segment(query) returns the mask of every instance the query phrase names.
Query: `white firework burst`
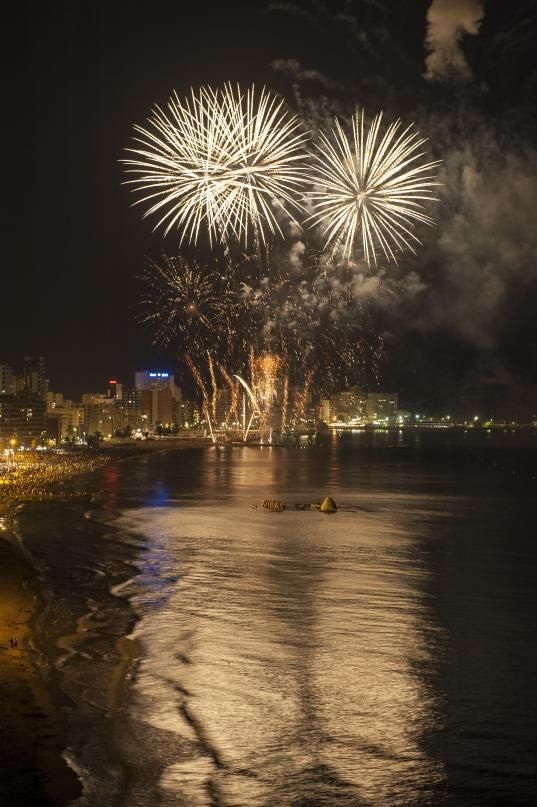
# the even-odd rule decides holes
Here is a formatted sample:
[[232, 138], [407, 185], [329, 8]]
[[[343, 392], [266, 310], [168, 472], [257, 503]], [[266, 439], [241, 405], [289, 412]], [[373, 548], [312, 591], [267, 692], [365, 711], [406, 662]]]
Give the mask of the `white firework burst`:
[[364, 124], [364, 112], [356, 111], [352, 119], [352, 138], [348, 137], [336, 119], [331, 138], [321, 132], [315, 155], [313, 173], [308, 176], [315, 188], [311, 194], [314, 210], [308, 221], [322, 226], [326, 247], [331, 246], [333, 254], [341, 247], [344, 257], [350, 257], [356, 240], [361, 238], [363, 255], [368, 264], [377, 263], [377, 252], [380, 248], [388, 260], [397, 262], [395, 253], [407, 248], [414, 252], [413, 243], [421, 243], [412, 230], [416, 223], [434, 224], [433, 220], [426, 212], [423, 203], [435, 200], [433, 188], [441, 183], [436, 182], [434, 170], [440, 161], [422, 162], [425, 155], [422, 147], [426, 140], [415, 131], [412, 123], [401, 132], [402, 122], [398, 120], [389, 125], [383, 136], [379, 136], [383, 112], [376, 115], [368, 129]]
[[221, 90], [204, 87], [182, 102], [175, 93], [169, 100], [167, 112], [157, 107], [149, 119], [150, 128], [136, 127], [136, 147], [127, 150], [135, 156], [124, 161], [136, 177], [128, 182], [144, 195], [137, 202], [150, 203], [145, 215], [159, 215], [156, 227], [164, 226], [166, 235], [174, 226], [180, 231], [180, 239], [196, 243], [201, 229], [207, 230], [211, 244], [215, 240], [224, 241], [231, 235], [247, 245], [249, 232], [253, 229], [263, 244], [268, 234], [282, 233], [276, 214], [283, 209], [292, 219], [291, 210], [300, 211], [299, 192], [304, 182], [304, 146], [307, 136], [302, 132], [299, 119], [287, 113], [283, 101], [264, 89], [258, 94], [253, 86], [245, 92], [229, 84]]

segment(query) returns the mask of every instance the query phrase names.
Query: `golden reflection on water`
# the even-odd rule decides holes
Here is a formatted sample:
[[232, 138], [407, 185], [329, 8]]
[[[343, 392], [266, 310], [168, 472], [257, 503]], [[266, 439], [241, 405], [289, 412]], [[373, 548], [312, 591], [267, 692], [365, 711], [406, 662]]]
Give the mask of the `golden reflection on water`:
[[[439, 637], [427, 610], [424, 587], [428, 573], [416, 550], [414, 538], [392, 496], [392, 514], [341, 509], [333, 518], [313, 512], [271, 513], [234, 506], [170, 510], [151, 522], [163, 537], [165, 564], [182, 569], [183, 577], [158, 617], [149, 612], [139, 628], [179, 651], [180, 663], [159, 665], [187, 693], [181, 702], [200, 748], [186, 761], [169, 768], [162, 786], [174, 792], [188, 787], [192, 806], [206, 804], [207, 782], [220, 793], [222, 803], [253, 807], [307, 804], [400, 805], [417, 803], [443, 774], [426, 749], [427, 732], [438, 722], [436, 697], [427, 680]], [[151, 660], [142, 671], [140, 687], [151, 692]], [[241, 469], [246, 484], [249, 471]]]

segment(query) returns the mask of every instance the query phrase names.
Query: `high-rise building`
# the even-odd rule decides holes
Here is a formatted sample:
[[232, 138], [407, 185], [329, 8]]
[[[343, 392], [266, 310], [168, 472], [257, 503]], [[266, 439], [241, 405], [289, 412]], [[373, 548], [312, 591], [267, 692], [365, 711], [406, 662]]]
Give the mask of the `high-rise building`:
[[367, 418], [370, 422], [390, 421], [396, 418], [398, 413], [398, 393], [388, 393], [378, 392], [376, 393], [368, 393], [366, 410]]
[[158, 424], [169, 425], [177, 421], [178, 412], [182, 399], [181, 389], [174, 384], [174, 375], [166, 371], [158, 370], [135, 371], [135, 388], [141, 392], [141, 403], [142, 415], [148, 428], [154, 429]]
[[151, 388], [139, 391], [141, 398], [141, 409], [148, 428], [154, 429], [158, 424], [169, 426], [173, 423], [173, 399], [171, 390], [168, 388]]
[[43, 356], [24, 356], [24, 372], [23, 370], [25, 388], [34, 395], [40, 398], [41, 400], [46, 401], [47, 383], [45, 376], [45, 365]]
[[82, 395], [82, 405], [84, 412], [84, 423], [83, 430], [87, 436], [99, 432], [104, 436], [111, 436], [114, 430], [113, 413], [113, 405], [115, 399], [101, 393], [91, 393], [89, 392]]
[[122, 398], [123, 389], [123, 385], [114, 378], [109, 380], [108, 385], [108, 389], [107, 396], [119, 400]]
[[15, 393], [15, 377], [12, 369], [7, 363], [0, 363], [0, 395], [9, 395]]
[[198, 425], [202, 419], [201, 417], [199, 408], [196, 403], [184, 399], [180, 401], [174, 401], [174, 421], [177, 425], [189, 428]]
[[147, 370], [135, 371], [135, 388], [141, 390], [145, 390], [153, 388], [158, 388], [160, 389], [169, 387], [170, 389], [174, 387], [174, 375], [167, 371]]
[[30, 447], [37, 442], [45, 431], [46, 423], [46, 403], [30, 392], [26, 391], [15, 395], [0, 395], [0, 441], [5, 443], [11, 440], [16, 440], [18, 446]]
[[328, 397], [320, 400], [318, 414], [320, 420], [328, 423], [330, 419], [330, 413], [331, 401]]
[[121, 389], [121, 397], [114, 398], [113, 407], [113, 413], [114, 433], [118, 431], [125, 431], [128, 427], [132, 430], [140, 429], [145, 430], [145, 421], [142, 417], [142, 390], [123, 387]]
[[329, 417], [330, 421], [349, 422], [354, 421], [359, 422], [364, 420], [366, 415], [367, 395], [359, 387], [355, 386], [347, 390], [334, 394], [331, 398], [329, 404]]
[[84, 410], [81, 406], [75, 405], [70, 399], [65, 399], [62, 393], [56, 393], [48, 390], [47, 395], [47, 433], [51, 439], [55, 439], [58, 443], [63, 439], [67, 437], [72, 437], [76, 438], [82, 435], [84, 420]]

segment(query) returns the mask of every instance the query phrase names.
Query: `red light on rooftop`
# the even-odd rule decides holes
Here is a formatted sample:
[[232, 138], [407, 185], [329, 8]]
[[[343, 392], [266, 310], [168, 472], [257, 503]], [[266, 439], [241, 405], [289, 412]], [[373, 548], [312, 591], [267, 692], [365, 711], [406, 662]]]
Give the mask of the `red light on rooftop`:
[[118, 383], [117, 380], [109, 380], [109, 384], [112, 385], [116, 385]]

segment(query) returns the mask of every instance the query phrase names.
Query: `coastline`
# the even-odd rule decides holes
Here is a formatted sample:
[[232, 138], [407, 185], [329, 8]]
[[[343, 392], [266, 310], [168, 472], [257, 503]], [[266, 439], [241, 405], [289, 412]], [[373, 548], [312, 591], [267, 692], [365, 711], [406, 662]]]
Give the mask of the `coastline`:
[[[0, 488], [0, 539], [3, 532], [13, 525], [16, 511], [27, 502], [45, 500], [57, 500], [71, 497], [60, 489], [64, 482], [79, 476], [90, 474], [112, 461], [122, 462], [152, 453], [206, 447], [213, 445], [208, 438], [193, 437], [191, 438], [166, 438], [159, 441], [114, 443], [105, 445], [88, 455], [74, 453], [65, 456], [79, 460], [78, 465], [75, 461], [73, 467], [63, 466], [59, 463], [58, 473], [49, 479], [39, 479], [34, 487], [30, 489], [24, 483]], [[82, 465], [82, 460], [86, 460], [86, 465]], [[46, 466], [46, 458], [42, 465]], [[76, 494], [80, 497], [85, 494]]]
[[[48, 607], [44, 581], [17, 536], [17, 514], [27, 504], [37, 501], [59, 502], [91, 495], [83, 491], [73, 492], [63, 490], [61, 485], [68, 480], [89, 475], [111, 462], [124, 462], [151, 453], [210, 446], [206, 440], [193, 438], [161, 441], [139, 445], [113, 445], [92, 455], [92, 467], [74, 466], [50, 481], [17, 498], [15, 490], [0, 503], [0, 695], [2, 699], [4, 732], [0, 732], [0, 756], [11, 759], [9, 775], [0, 776], [0, 803], [8, 807], [25, 804], [62, 807], [82, 795], [82, 784], [76, 772], [69, 764], [66, 757], [69, 714], [74, 707], [54, 689], [46, 647], [49, 642], [47, 623]], [[141, 652], [135, 642], [126, 635], [118, 638], [116, 644], [119, 657], [108, 691], [108, 703], [111, 710], [121, 708], [125, 702], [130, 673]], [[18, 648], [10, 648], [10, 638], [17, 638]]]
[[[10, 767], [0, 779], [0, 803], [7, 806], [21, 804], [44, 805], [63, 805], [76, 798], [81, 792], [79, 779], [62, 758], [67, 717], [52, 700], [47, 679], [46, 668], [38, 663], [32, 641], [34, 636], [36, 620], [43, 605], [37, 573], [17, 546], [15, 536], [4, 532], [0, 541], [0, 690], [4, 731], [0, 733], [0, 756], [10, 760]], [[9, 638], [17, 638], [18, 648], [10, 649]]]

